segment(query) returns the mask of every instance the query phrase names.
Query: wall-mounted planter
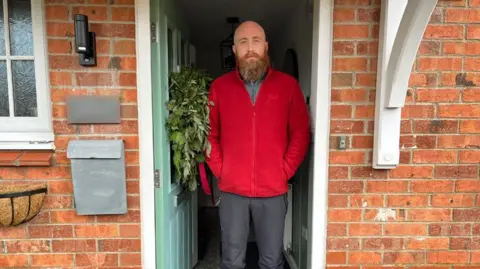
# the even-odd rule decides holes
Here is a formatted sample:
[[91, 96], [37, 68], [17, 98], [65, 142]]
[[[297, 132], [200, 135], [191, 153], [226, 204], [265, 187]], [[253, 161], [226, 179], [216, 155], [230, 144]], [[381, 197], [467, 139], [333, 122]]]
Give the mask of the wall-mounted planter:
[[24, 184], [20, 185], [2, 184], [0, 182], [0, 226], [6, 227], [15, 226], [29, 221], [38, 214], [42, 206], [47, 191], [47, 187], [46, 183], [34, 184]]

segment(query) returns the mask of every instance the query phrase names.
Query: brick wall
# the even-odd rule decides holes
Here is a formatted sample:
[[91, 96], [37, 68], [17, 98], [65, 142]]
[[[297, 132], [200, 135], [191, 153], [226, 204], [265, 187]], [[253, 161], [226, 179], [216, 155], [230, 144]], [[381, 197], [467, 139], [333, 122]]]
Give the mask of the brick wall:
[[[327, 261], [329, 267], [350, 268], [375, 268], [382, 267], [416, 268], [437, 265], [429, 268], [461, 268], [457, 265], [480, 264], [480, 197], [476, 196], [480, 189], [479, 171], [480, 149], [480, 87], [480, 61], [480, 0], [439, 1], [424, 35], [411, 76], [406, 104], [402, 111], [401, 144], [401, 164], [394, 170], [372, 170], [373, 125], [379, 24], [380, 0], [336, 0], [334, 15], [334, 48], [329, 195]], [[337, 138], [341, 135], [346, 136], [348, 148], [344, 150], [337, 149]]]
[[[39, 215], [28, 224], [12, 228], [0, 228], [0, 268], [34, 268], [38, 267], [57, 268], [94, 268], [108, 266], [115, 268], [140, 268], [140, 239], [139, 186], [136, 73], [135, 45], [134, 0], [46, 0], [46, 11], [51, 90], [53, 110], [56, 152], [54, 158], [54, 165], [50, 167], [2, 168], [0, 174], [2, 180], [21, 181], [47, 181], [49, 194], [46, 198], [43, 209]], [[98, 139], [125, 139], [126, 150], [128, 205], [129, 211], [127, 215], [98, 216], [77, 216], [73, 207], [72, 185], [69, 162], [66, 156], [67, 142], [72, 139]], [[70, 125], [66, 123], [65, 96], [70, 94], [87, 95], [120, 95], [122, 104], [121, 108], [122, 122], [118, 125]], [[78, 57], [74, 50], [74, 34], [73, 15], [77, 13], [87, 14], [91, 23], [91, 28], [97, 35], [98, 66], [94, 68], [79, 67]]]

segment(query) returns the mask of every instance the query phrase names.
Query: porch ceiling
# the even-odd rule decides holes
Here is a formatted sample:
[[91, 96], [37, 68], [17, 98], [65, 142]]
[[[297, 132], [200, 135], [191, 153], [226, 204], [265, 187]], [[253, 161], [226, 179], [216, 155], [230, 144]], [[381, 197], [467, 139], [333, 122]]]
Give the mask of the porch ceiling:
[[226, 17], [239, 17], [240, 21], [249, 20], [254, 20], [260, 23], [265, 29], [267, 33], [267, 37], [280, 28], [289, 14], [298, 5], [298, 1], [286, 0], [205, 0], [200, 1], [196, 0], [177, 0], [184, 15], [187, 19], [189, 24], [193, 41], [197, 47], [218, 47], [220, 42], [226, 38], [231, 32], [231, 25], [226, 22]]

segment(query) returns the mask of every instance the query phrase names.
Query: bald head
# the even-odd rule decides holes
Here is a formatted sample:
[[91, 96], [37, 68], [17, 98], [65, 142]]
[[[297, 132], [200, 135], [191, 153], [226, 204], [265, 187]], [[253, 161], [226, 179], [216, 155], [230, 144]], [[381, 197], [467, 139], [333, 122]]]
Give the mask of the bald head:
[[262, 39], [264, 41], [266, 41], [266, 37], [265, 32], [262, 26], [261, 26], [257, 23], [253, 21], [246, 21], [242, 23], [237, 27], [237, 28], [234, 35], [234, 43], [236, 43], [242, 39], [244, 38], [255, 37]]

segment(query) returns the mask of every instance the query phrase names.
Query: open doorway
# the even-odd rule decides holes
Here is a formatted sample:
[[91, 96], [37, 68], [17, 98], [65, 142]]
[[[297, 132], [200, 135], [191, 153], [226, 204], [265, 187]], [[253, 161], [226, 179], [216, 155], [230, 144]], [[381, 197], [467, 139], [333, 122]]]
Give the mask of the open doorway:
[[[195, 61], [196, 67], [207, 72], [215, 79], [235, 68], [234, 57], [231, 51], [233, 32], [239, 22], [247, 20], [254, 20], [264, 27], [269, 45], [269, 55], [272, 67], [290, 74], [298, 79], [307, 102], [309, 103], [311, 88], [312, 46], [313, 30], [313, 1], [309, 0], [291, 1], [292, 0], [268, 1], [201, 1], [179, 0], [177, 8], [184, 19], [189, 31], [190, 42], [195, 46]], [[295, 268], [306, 268], [307, 254], [308, 190], [310, 154], [308, 154], [303, 164], [290, 181], [289, 190], [289, 209], [287, 214], [284, 241], [285, 255], [287, 260], [285, 269], [289, 263]], [[206, 195], [200, 190], [198, 194], [198, 225], [199, 229], [198, 238], [199, 245], [197, 269], [218, 268], [220, 257], [220, 231], [217, 205], [212, 197]], [[258, 256], [254, 233], [250, 234], [247, 250], [247, 268], [257, 268], [256, 261]], [[212, 178], [214, 196], [218, 195], [216, 180]]]
[[[232, 64], [228, 57], [228, 45], [223, 54], [221, 45], [232, 33], [232, 24], [226, 20], [230, 17], [238, 17], [239, 21], [250, 20], [256, 21], [264, 27], [269, 43], [269, 56], [273, 67], [297, 77], [308, 105], [311, 94], [313, 103], [319, 98], [312, 90], [312, 85], [318, 84], [311, 75], [320, 73], [315, 67], [318, 55], [312, 53], [315, 44], [313, 35], [314, 31], [313, 0], [288, 1], [290, 0], [257, 2], [256, 0], [229, 2], [175, 0], [153, 0], [150, 11], [153, 31], [152, 58], [152, 91], [154, 124], [154, 167], [160, 182], [155, 190], [155, 223], [157, 268], [180, 269], [200, 268], [217, 268], [220, 257], [220, 237], [217, 204], [200, 190], [192, 194], [176, 184], [172, 181], [170, 147], [166, 142], [164, 110], [162, 106], [168, 98], [167, 82], [168, 74], [183, 64], [194, 64], [197, 68], [205, 70], [214, 78], [232, 70]], [[289, 205], [286, 220], [284, 241], [285, 257], [291, 268], [309, 268], [310, 264], [312, 243], [312, 232], [308, 230], [312, 223], [313, 155], [314, 150], [313, 144], [302, 165], [290, 182], [288, 199]], [[248, 250], [248, 264], [256, 268], [256, 246], [253, 234]], [[315, 128], [315, 116], [312, 115], [312, 128]], [[325, 167], [316, 171], [321, 174], [326, 172]], [[323, 156], [314, 162], [321, 162], [327, 156]], [[315, 115], [315, 108], [312, 104], [310, 111]], [[329, 142], [327, 137], [320, 142]], [[321, 124], [328, 126], [328, 120]], [[322, 150], [327, 153], [328, 146]]]

